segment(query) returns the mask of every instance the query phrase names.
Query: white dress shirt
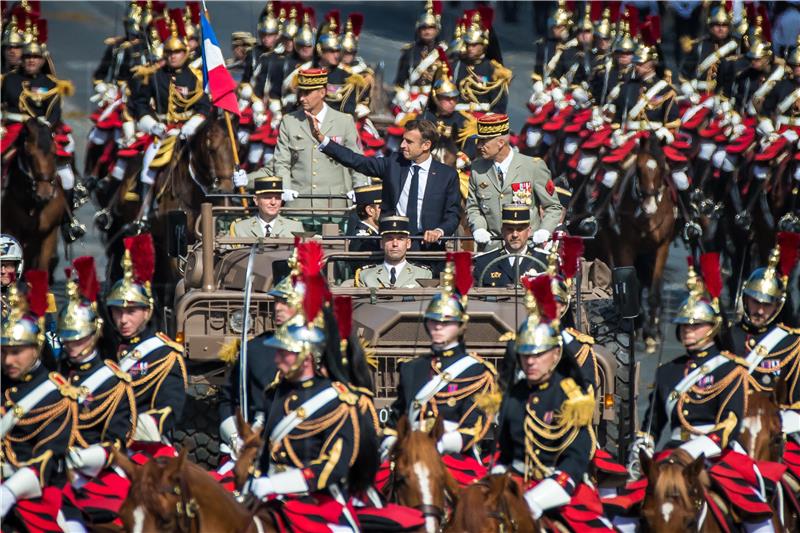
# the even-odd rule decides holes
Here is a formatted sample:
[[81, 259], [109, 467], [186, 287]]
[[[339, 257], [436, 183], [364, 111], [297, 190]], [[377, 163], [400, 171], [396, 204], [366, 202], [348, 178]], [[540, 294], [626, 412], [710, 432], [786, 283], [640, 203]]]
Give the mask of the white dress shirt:
[[[514, 152], [512, 148], [508, 155], [503, 161], [494, 163], [496, 173], [498, 169], [502, 172], [503, 178], [503, 186], [508, 179], [508, 172], [513, 158]], [[498, 176], [499, 179], [499, 173]]]
[[396, 283], [401, 271], [406, 267], [407, 261], [404, 260], [396, 265], [392, 265], [386, 262], [383, 263], [384, 269], [385, 267], [387, 273], [390, 274], [393, 267], [395, 270], [395, 283]]
[[[432, 156], [429, 156], [427, 160], [419, 164], [413, 163], [409, 170], [408, 176], [405, 181], [396, 206], [396, 211], [399, 216], [407, 216], [407, 205], [409, 197], [409, 192], [413, 174], [413, 166], [416, 165], [420, 167], [419, 174], [417, 196], [417, 215], [421, 220], [423, 199], [429, 172], [432, 161]], [[420, 219], [415, 222], [419, 225]], [[415, 221], [409, 221], [413, 225]]]
[[258, 221], [260, 222], [262, 229], [262, 233], [265, 237], [268, 233], [271, 234], [272, 226], [274, 222], [275, 219], [269, 222], [265, 220], [260, 216], [258, 216]]

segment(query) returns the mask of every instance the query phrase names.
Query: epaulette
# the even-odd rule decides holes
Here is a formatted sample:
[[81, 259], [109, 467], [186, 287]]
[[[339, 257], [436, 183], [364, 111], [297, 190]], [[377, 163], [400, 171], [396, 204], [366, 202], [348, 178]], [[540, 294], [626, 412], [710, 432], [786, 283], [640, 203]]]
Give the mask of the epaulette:
[[61, 396], [69, 398], [73, 400], [78, 400], [78, 398], [82, 396], [85, 389], [81, 387], [77, 387], [70, 384], [69, 380], [57, 372], [51, 372], [48, 376], [50, 381], [56, 385]]
[[104, 361], [104, 362], [107, 367], [112, 370], [112, 371], [117, 378], [127, 383], [131, 383], [132, 379], [131, 375], [120, 368], [114, 361], [108, 359]]
[[566, 378], [560, 381], [560, 385], [567, 398], [563, 403], [560, 411], [559, 422], [568, 426], [574, 427], [587, 426], [591, 424], [594, 416], [595, 406], [595, 399], [592, 390], [587, 393], [583, 392], [576, 382], [571, 378]]
[[48, 291], [46, 297], [47, 295], [47, 308], [46, 313], [56, 313], [58, 310], [54, 294], [50, 291]]
[[396, 360], [398, 364], [406, 363], [411, 361], [415, 359], [412, 357], [401, 357]]
[[359, 74], [354, 73], [350, 73], [346, 79], [345, 82], [346, 85], [351, 85], [355, 87], [362, 88], [366, 87], [368, 85], [365, 78]]
[[118, 45], [126, 39], [122, 36], [115, 36], [113, 37], [108, 37], [103, 40], [104, 44], [108, 46]]
[[508, 331], [500, 336], [498, 339], [498, 342], [506, 342], [515, 340], [517, 334], [513, 331]]
[[161, 67], [161, 66], [157, 64], [151, 65], [136, 65], [130, 69], [134, 77], [141, 79], [143, 84], [147, 85], [151, 76], [157, 72]]
[[412, 49], [414, 45], [414, 43], [405, 43], [401, 48], [402, 51], [404, 51]]
[[489, 370], [492, 375], [496, 376], [497, 372], [496, 368], [493, 363], [488, 360], [483, 358], [475, 352], [470, 352], [469, 355], [480, 362], [482, 364]]
[[413, 266], [424, 270], [430, 271], [431, 269], [429, 266], [421, 264], [418, 264], [414, 263]]
[[332, 382], [331, 386], [337, 391], [339, 399], [343, 402], [349, 405], [356, 405], [358, 401], [358, 395], [356, 394], [349, 388], [344, 384], [340, 382]]
[[513, 76], [513, 72], [509, 69], [496, 60], [492, 59], [490, 62], [494, 68], [493, 76], [492, 76], [494, 80], [503, 80], [510, 81]]
[[55, 85], [56, 90], [63, 96], [73, 96], [75, 93], [75, 89], [74, 85], [71, 81], [67, 80], [63, 80], [58, 78], [51, 74], [46, 75]]
[[591, 336], [578, 331], [574, 327], [569, 327], [565, 329], [578, 341], [584, 344], [594, 344], [595, 342], [594, 338]]
[[781, 324], [777, 324], [777, 327], [782, 329], [792, 334], [799, 335], [800, 335], [800, 328], [793, 328], [783, 323], [779, 323]]
[[719, 353], [731, 361], [741, 366], [745, 367], [749, 367], [750, 363], [746, 359], [726, 350], [724, 350]]
[[218, 353], [218, 359], [227, 365], [233, 365], [238, 359], [240, 351], [240, 339], [237, 337], [223, 344]]
[[182, 345], [176, 342], [165, 334], [161, 332], [157, 332], [155, 336], [161, 340], [168, 346], [174, 350], [183, 353], [184, 349]]

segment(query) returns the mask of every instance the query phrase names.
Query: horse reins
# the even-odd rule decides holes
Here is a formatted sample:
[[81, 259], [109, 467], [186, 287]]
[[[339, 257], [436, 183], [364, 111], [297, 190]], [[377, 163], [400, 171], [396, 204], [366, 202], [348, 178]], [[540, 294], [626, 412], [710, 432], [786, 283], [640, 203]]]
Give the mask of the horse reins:
[[[390, 473], [387, 485], [389, 491], [386, 496], [388, 501], [396, 504], [400, 504], [396, 488], [396, 485], [400, 483], [405, 483], [405, 478], [396, 474], [394, 460], [390, 464]], [[437, 519], [441, 524], [444, 520], [445, 516], [445, 511], [443, 508], [430, 504], [421, 504], [413, 507], [422, 513], [424, 517], [431, 517]]]
[[50, 201], [56, 196], [55, 178], [54, 176], [44, 179], [40, 179], [33, 175], [28, 164], [24, 164], [23, 160], [26, 154], [22, 153], [18, 153], [16, 157], [17, 167], [22, 174], [29, 179], [31, 186], [31, 190], [35, 197], [36, 194], [36, 186], [39, 181], [45, 182], [51, 185], [51, 190], [50, 195], [46, 198], [41, 198], [42, 201]]
[[[512, 516], [506, 498], [501, 494], [500, 499], [499, 497], [500, 508], [489, 512], [488, 516], [498, 522], [499, 530], [500, 533], [515, 533], [518, 531], [519, 525]], [[482, 480], [475, 483], [475, 484], [490, 489], [489, 485], [486, 481]]]

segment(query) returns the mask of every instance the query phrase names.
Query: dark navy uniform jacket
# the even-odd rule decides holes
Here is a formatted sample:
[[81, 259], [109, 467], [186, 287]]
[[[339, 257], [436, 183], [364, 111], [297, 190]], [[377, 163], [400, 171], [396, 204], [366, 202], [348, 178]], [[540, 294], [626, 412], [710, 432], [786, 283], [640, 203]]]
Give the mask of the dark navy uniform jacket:
[[[249, 341], [247, 347], [247, 378], [248, 420], [251, 424], [259, 418], [266, 422], [266, 418], [270, 411], [269, 393], [268, 388], [276, 378], [277, 370], [275, 363], [275, 349], [264, 345], [264, 341], [271, 336], [270, 332], [258, 336]], [[234, 415], [240, 404], [239, 384], [240, 380], [240, 363], [238, 357], [230, 371], [226, 383], [220, 392], [219, 414], [222, 421]]]

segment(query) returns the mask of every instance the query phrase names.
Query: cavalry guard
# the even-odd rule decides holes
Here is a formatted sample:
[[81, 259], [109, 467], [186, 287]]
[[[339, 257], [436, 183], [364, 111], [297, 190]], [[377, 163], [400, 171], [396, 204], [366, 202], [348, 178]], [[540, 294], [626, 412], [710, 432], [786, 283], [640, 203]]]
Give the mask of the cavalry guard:
[[[261, 13], [257, 25], [257, 32], [259, 41], [247, 51], [243, 60], [243, 70], [241, 79], [242, 83], [250, 85], [259, 76], [261, 69], [268, 69], [277, 44], [281, 25], [281, 21], [278, 17], [279, 13], [275, 12], [275, 2], [268, 1]], [[259, 96], [263, 96], [263, 88]]]
[[[257, 336], [247, 342], [247, 376], [246, 380], [248, 405], [242, 411], [254, 432], [259, 432], [263, 429], [271, 410], [271, 397], [280, 379], [275, 362], [275, 348], [267, 344], [274, 332], [268, 332]], [[222, 350], [219, 358], [228, 364], [231, 355], [235, 358], [224, 386], [220, 392], [219, 410], [221, 422], [220, 427], [220, 452], [228, 455], [235, 460], [238, 454], [241, 443], [236, 426], [236, 410], [241, 409], [240, 400], [241, 375], [239, 353], [225, 354]], [[267, 294], [273, 298], [273, 322], [277, 329], [294, 316], [296, 308], [289, 303], [295, 290], [292, 280], [293, 271], [272, 287]], [[241, 352], [238, 342], [234, 347], [235, 352]]]
[[173, 20], [171, 35], [164, 44], [165, 63], [154, 71], [147, 69], [140, 70], [131, 99], [133, 113], [140, 131], [153, 137], [153, 141], [145, 151], [141, 173], [143, 210], [141, 220], [147, 220], [154, 199], [150, 191], [159, 172], [170, 163], [179, 137], [183, 139], [192, 137], [211, 111], [210, 101], [203, 89], [202, 74], [186, 65], [188, 56], [187, 44], [178, 34]]
[[[525, 278], [527, 317], [520, 327], [506, 354], [504, 377], [505, 394], [501, 409], [498, 435], [499, 455], [491, 473], [511, 472], [524, 491], [524, 498], [534, 518], [538, 519], [547, 513], [566, 521], [571, 530], [613, 531], [610, 524], [597, 513], [586, 509], [599, 508], [599, 495], [583, 482], [596, 448], [596, 439], [591, 425], [595, 410], [593, 386], [584, 381], [580, 368], [570, 353], [564, 350], [555, 301], [551, 292], [552, 280], [544, 273], [534, 278]], [[582, 508], [585, 512], [576, 512], [572, 507]]]
[[142, 234], [137, 236], [126, 238], [124, 242], [126, 250], [122, 260], [123, 278], [115, 283], [106, 297], [105, 301], [116, 335], [116, 340], [113, 352], [118, 360], [118, 365], [130, 374], [135, 395], [138, 416], [134, 440], [138, 442], [168, 444], [176, 424], [180, 420], [186, 398], [188, 379], [181, 346], [161, 332], [156, 332], [150, 323], [154, 307], [151, 283], [154, 272], [154, 250], [151, 234]]
[[459, 90], [461, 107], [472, 112], [487, 113], [505, 113], [507, 105], [509, 87], [512, 77], [511, 70], [503, 66], [498, 59], [487, 57], [490, 41], [491, 21], [481, 17], [480, 11], [476, 11], [471, 15], [470, 24], [462, 37], [466, 50], [462, 57], [453, 68], [453, 76]]
[[341, 67], [341, 40], [338, 32], [340, 27], [338, 10], [334, 10], [326, 14], [326, 20], [317, 36], [317, 41], [315, 47], [315, 53], [318, 66], [328, 71], [325, 100], [328, 105], [334, 109], [351, 115], [355, 115], [356, 106], [369, 91], [367, 80], [361, 75], [353, 73]]
[[136, 361], [132, 358], [118, 362], [103, 357], [98, 350], [98, 340], [101, 334], [103, 321], [97, 314], [97, 297], [99, 289], [93, 256], [82, 256], [73, 261], [78, 280], [67, 279], [67, 303], [58, 315], [58, 334], [64, 355], [60, 369], [71, 385], [82, 390], [78, 405], [76, 444], [67, 453], [66, 465], [72, 471], [73, 481], [64, 491], [64, 513], [68, 521], [98, 523], [109, 522], [115, 518], [123, 501], [127, 495], [128, 482], [111, 469], [112, 449], [125, 451], [132, 438], [137, 419], [136, 401], [128, 369]]
[[732, 20], [725, 1], [721, 1], [718, 5], [713, 6], [706, 22], [709, 34], [693, 44], [690, 51], [684, 56], [684, 60], [681, 70], [682, 81], [688, 82], [688, 87], [684, 85], [682, 89], [684, 93], [707, 95], [717, 93], [722, 86], [717, 81], [728, 72], [731, 66], [730, 62], [736, 59], [740, 44], [731, 32]]
[[469, 317], [467, 313], [467, 293], [472, 285], [472, 260], [469, 252], [457, 252], [449, 256], [443, 274], [442, 291], [434, 295], [424, 314], [425, 328], [431, 340], [431, 353], [408, 360], [400, 366], [396, 400], [392, 404], [380, 451], [384, 460], [396, 440], [396, 428], [401, 417], [406, 416], [413, 430], [429, 431], [439, 416], [444, 422], [444, 433], [436, 446], [449, 469], [459, 483], [466, 484], [481, 476], [483, 468], [476, 460], [478, 445], [489, 430], [492, 415], [480, 407], [487, 404], [482, 400], [494, 397], [496, 389], [496, 369], [476, 353], [468, 353], [463, 336]]
[[722, 286], [718, 254], [710, 253], [700, 257], [701, 279], [690, 265], [687, 283], [689, 295], [679, 309], [674, 321], [677, 325], [677, 334], [687, 353], [657, 368], [649, 406], [642, 424], [642, 431], [632, 445], [628, 466], [632, 475], [638, 477], [640, 452], [653, 458], [655, 445], [664, 430], [670, 432], [665, 450], [680, 448], [694, 459], [702, 456], [712, 462], [709, 473], [715, 488], [722, 493], [743, 520], [746, 531], [771, 531], [772, 509], [754, 482], [755, 462], [743, 452], [735, 441], [741, 429], [749, 390], [747, 370], [739, 364], [734, 354], [720, 350], [719, 334], [723, 319], [720, 313], [718, 299]]
[[67, 481], [64, 463], [69, 447], [76, 442], [78, 429], [75, 425], [80, 389], [72, 386], [66, 378], [56, 372], [49, 372], [40, 359], [41, 352], [45, 339], [43, 325], [47, 304], [47, 273], [43, 271], [28, 271], [25, 277], [29, 286], [26, 300], [14, 284], [10, 289], [9, 299], [10, 313], [8, 319], [3, 321], [0, 348], [2, 355], [2, 418], [0, 422], [2, 481], [0, 485], [0, 516], [3, 520], [3, 527], [26, 530], [25, 524], [37, 524], [40, 530], [61, 531], [57, 519], [61, 505], [61, 487]]
[[148, 51], [144, 32], [146, 28], [142, 27], [143, 15], [141, 6], [132, 2], [129, 6], [124, 20], [125, 35], [110, 37], [104, 40], [106, 48], [100, 63], [93, 73], [93, 83], [96, 93], [102, 97], [110, 87], [119, 83], [126, 83], [130, 81], [136, 66], [146, 66], [149, 62]]
[[[420, 118], [424, 120], [428, 120], [435, 124], [441, 137], [447, 138], [454, 143], [455, 147], [468, 157], [466, 163], [476, 155], [475, 140], [472, 134], [475, 127], [475, 120], [473, 116], [465, 111], [456, 109], [460, 93], [450, 76], [449, 68], [446, 63], [443, 63], [435, 78], [427, 105]], [[461, 168], [464, 161], [460, 158], [457, 164]]]
[[442, 2], [429, 0], [426, 3], [425, 11], [416, 22], [415, 35], [415, 42], [403, 46], [394, 83], [395, 89], [400, 94], [395, 96], [405, 103], [408, 99], [420, 94], [425, 95], [429, 93], [435, 72], [441, 60], [440, 50], [447, 47], [442, 43], [438, 43], [437, 39], [441, 30], [441, 14]]
[[2, 41], [3, 61], [0, 67], [0, 73], [4, 75], [16, 70], [22, 63], [22, 52], [24, 44], [24, 34], [19, 27], [16, 15], [12, 15], [10, 19], [3, 30]]
[[[625, 83], [629, 82], [633, 78], [634, 72], [633, 59], [637, 44], [628, 32], [627, 21], [621, 21], [621, 34], [615, 39], [611, 49], [611, 57], [607, 57], [605, 61], [595, 71], [589, 83], [594, 101], [597, 105], [602, 106], [615, 101]], [[611, 36], [611, 31], [608, 25], [604, 26], [601, 24], [597, 30], [601, 39], [605, 36]]]
[[552, 21], [547, 38], [542, 38], [535, 42], [536, 46], [532, 79], [543, 82], [547, 89], [553, 84], [554, 73], [568, 42], [571, 28], [573, 23], [572, 14], [566, 7], [565, 2], [560, 0], [556, 10], [551, 17]]
[[[254, 477], [245, 489], [261, 499], [276, 497], [283, 499], [283, 510], [293, 525], [304, 531], [320, 530], [325, 524], [338, 526], [337, 531], [360, 531], [354, 509], [349, 501], [351, 495], [371, 483], [375, 472], [360, 461], [367, 454], [374, 454], [374, 443], [362, 450], [361, 432], [370, 430], [371, 424], [362, 425], [359, 410], [359, 397], [349, 386], [338, 341], [326, 344], [326, 333], [334, 324], [321, 325], [323, 320], [333, 320], [329, 310], [323, 310], [326, 286], [321, 274], [321, 250], [316, 243], [302, 243], [297, 247], [305, 293], [302, 300], [293, 291], [292, 302], [297, 308], [296, 314], [279, 328], [265, 344], [275, 350], [275, 362], [282, 378], [274, 390], [274, 399], [265, 425], [266, 445]], [[295, 497], [307, 495], [317, 504], [314, 515]]]
[[[530, 207], [526, 204], [507, 204], [502, 207], [502, 225], [501, 230], [502, 246], [492, 251], [476, 256], [474, 274], [476, 280], [482, 287], [505, 287], [518, 285], [521, 277], [536, 269], [543, 270], [544, 262], [543, 254], [537, 251], [531, 246], [529, 241], [531, 233], [530, 218]], [[510, 256], [504, 260], [496, 260], [506, 255]], [[533, 258], [538, 259], [539, 266]]]

